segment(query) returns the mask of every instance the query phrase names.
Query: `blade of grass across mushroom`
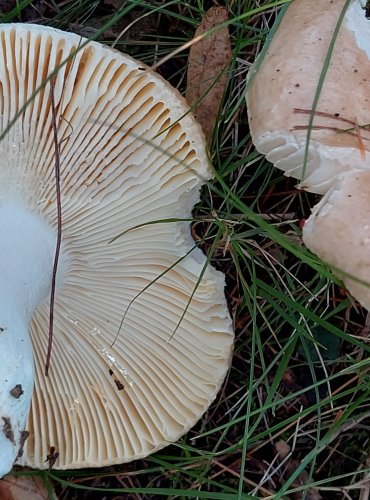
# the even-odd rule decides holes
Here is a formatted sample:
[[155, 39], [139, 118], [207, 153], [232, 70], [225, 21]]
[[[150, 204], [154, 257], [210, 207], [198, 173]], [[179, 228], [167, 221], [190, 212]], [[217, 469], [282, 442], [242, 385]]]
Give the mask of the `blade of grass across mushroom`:
[[353, 0], [346, 0], [342, 8], [333, 32], [324, 61], [320, 74], [313, 100], [308, 122], [306, 140], [304, 150], [302, 173], [301, 181], [303, 182], [305, 178], [305, 174], [307, 167], [309, 155], [309, 148], [311, 139], [312, 129], [322, 89], [324, 85], [326, 77], [330, 64], [338, 35], [346, 13]]
[[[188, 251], [143, 288], [131, 299], [124, 312], [116, 335], [110, 347], [113, 347], [120, 333], [126, 317], [131, 307], [134, 303], [141, 295], [184, 260], [188, 256], [198, 247], [195, 245]], [[134, 136], [136, 140], [140, 141], [144, 144], [148, 144], [154, 149], [159, 151], [170, 159], [175, 159], [185, 170], [190, 168], [176, 157], [176, 153], [174, 154], [169, 153], [153, 142], [157, 138], [166, 133], [192, 111], [190, 108], [175, 121], [166, 127], [154, 136], [152, 141], [148, 140], [141, 136], [133, 134], [132, 131], [128, 130], [129, 133]], [[209, 265], [218, 242], [217, 236], [213, 241], [211, 249], [207, 257], [193, 290], [171, 335], [168, 341], [171, 341], [176, 332], [180, 326], [189, 308], [191, 303]], [[113, 238], [107, 243], [111, 244], [131, 231], [155, 224], [186, 222], [193, 222], [194, 218], [167, 218], [144, 222], [127, 229]], [[193, 172], [202, 185], [208, 181], [199, 172], [193, 171]], [[218, 237], [221, 238], [222, 229], [220, 229]]]
[[96, 40], [101, 35], [111, 26], [141, 3], [141, 0], [130, 0], [131, 4], [125, 7], [123, 7], [106, 22], [101, 28], [97, 30], [88, 38], [78, 46], [79, 47], [67, 57], [48, 75], [46, 77], [20, 108], [18, 112], [10, 119], [8, 124], [4, 131], [0, 133], [0, 141], [3, 140], [8, 133], [25, 111], [39, 93], [53, 79], [63, 67], [73, 60], [79, 52], [85, 48], [90, 42]]
[[[124, 15], [131, 11], [134, 7], [141, 2], [138, 0], [134, 0], [131, 6], [123, 8], [115, 15], [99, 30], [90, 38], [80, 43], [76, 50], [72, 53], [42, 81], [41, 85], [37, 88], [10, 121], [5, 129], [0, 135], [0, 142], [6, 136], [38, 94], [49, 82], [51, 86], [51, 96], [53, 115], [54, 126], [55, 166], [57, 202], [58, 224], [58, 228], [52, 280], [50, 304], [49, 343], [46, 356], [45, 375], [47, 376], [50, 364], [52, 344], [53, 332], [54, 300], [55, 294], [56, 278], [60, 249], [62, 219], [60, 197], [60, 181], [59, 166], [60, 158], [57, 131], [55, 103], [54, 102], [54, 93], [53, 80], [64, 66], [71, 61], [72, 63], [77, 53], [82, 50], [92, 40], [96, 38]], [[20, 12], [29, 2], [24, 2], [16, 7], [17, 12], [12, 12], [8, 14], [13, 16]]]
[[[194, 246], [171, 266], [160, 274], [143, 288], [139, 293], [135, 295], [128, 305], [123, 315], [116, 337], [111, 346], [112, 347], [117, 339], [122, 327], [123, 323], [132, 304], [147, 290], [155, 283], [168, 273], [172, 269], [176, 267], [187, 256], [198, 246]], [[213, 242], [211, 250], [196, 283], [192, 293], [189, 298], [187, 303], [177, 324], [169, 340], [170, 341], [178, 329], [189, 307], [198, 287], [200, 284], [210, 262], [218, 240], [217, 236]], [[127, 229], [110, 240], [109, 243], [113, 243], [119, 238], [131, 231], [137, 229], [154, 224], [168, 223], [185, 222], [193, 222], [194, 218], [165, 218], [167, 219], [162, 219], [150, 221], [139, 224]], [[186, 112], [175, 121], [166, 127], [154, 136], [153, 140], [159, 137], [170, 130], [172, 127], [181, 122], [183, 118], [194, 111], [195, 106], [189, 108]], [[168, 155], [169, 159], [177, 159], [175, 154], [169, 154], [154, 143], [140, 136], [136, 136], [129, 131], [138, 140], [145, 144], [149, 144], [155, 149], [159, 149], [163, 153]], [[201, 176], [198, 172], [194, 172], [201, 183], [206, 183], [208, 180]], [[178, 160], [180, 165], [181, 165], [185, 168], [189, 168], [180, 161], [182, 160]], [[221, 231], [218, 236], [221, 238]]]
[[[115, 337], [111, 343], [110, 348], [112, 348], [117, 340], [120, 334], [126, 317], [131, 307], [137, 299], [158, 281], [172, 270], [194, 251], [197, 247], [195, 244], [192, 248], [177, 260], [170, 266], [158, 275], [152, 280], [135, 295], [129, 302], [124, 312]], [[188, 302], [176, 326], [174, 331], [168, 340], [169, 341], [171, 340], [175, 332], [179, 327], [184, 316], [189, 306], [194, 295], [194, 292], [188, 300]], [[146, 226], [151, 224], [150, 222], [141, 226]], [[199, 280], [197, 284], [199, 286]]]
[[[56, 121], [57, 120], [54, 97], [54, 87], [53, 80], [61, 69], [69, 62], [72, 61], [71, 72], [74, 59], [78, 52], [82, 50], [90, 42], [89, 38], [85, 41], [80, 43], [76, 50], [69, 55], [63, 62], [48, 75], [37, 89], [33, 93], [11, 120], [6, 128], [0, 135], [0, 141], [4, 138], [22, 115], [29, 105], [43, 88], [49, 83], [51, 87], [51, 101], [53, 120], [55, 155], [55, 168], [56, 184], [57, 202], [58, 224], [56, 246], [52, 279], [50, 303], [49, 336], [49, 343], [46, 357], [45, 374], [47, 377], [49, 369], [51, 356], [53, 333], [54, 302], [55, 294], [56, 279], [60, 250], [62, 221], [60, 189], [60, 156], [58, 140], [58, 129]], [[124, 8], [118, 13], [90, 38], [94, 40], [108, 27], [114, 23], [124, 15], [134, 8], [139, 1], [134, 1], [131, 7]], [[25, 6], [20, 5], [16, 8], [21, 9]]]
[[[188, 310], [196, 292], [213, 257], [217, 245], [224, 231], [222, 225], [218, 224], [220, 227], [218, 233], [215, 237], [212, 237], [212, 243], [211, 248], [206, 257], [206, 260], [203, 266], [193, 289], [178, 321], [168, 341], [170, 342], [181, 324]], [[154, 279], [152, 280], [131, 299], [126, 308], [122, 317], [117, 334], [110, 347], [113, 347], [122, 329], [123, 324], [128, 313], [131, 307], [138, 298], [153, 285], [179, 264], [196, 249], [199, 245], [194, 245], [182, 256], [178, 259], [170, 266], [162, 272]], [[169, 219], [161, 219], [140, 224], [126, 230], [112, 239], [109, 243], [111, 243], [129, 232], [149, 225], [166, 223], [187, 222], [193, 222], [194, 218], [188, 219], [171, 218]], [[218, 220], [216, 219], [208, 219], [214, 223]], [[207, 241], [205, 236], [202, 241], [203, 242]]]

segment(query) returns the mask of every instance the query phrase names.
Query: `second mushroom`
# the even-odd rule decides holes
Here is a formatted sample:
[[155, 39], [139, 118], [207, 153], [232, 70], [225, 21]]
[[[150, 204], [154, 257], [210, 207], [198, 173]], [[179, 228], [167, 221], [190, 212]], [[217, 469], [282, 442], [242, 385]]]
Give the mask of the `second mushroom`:
[[370, 149], [369, 114], [370, 92], [370, 22], [365, 16], [364, 1], [295, 0], [288, 7], [265, 54], [258, 60], [251, 72], [247, 100], [251, 135], [256, 148], [287, 175], [299, 179], [301, 189], [324, 195], [320, 203], [313, 208], [312, 214], [303, 228], [303, 240], [310, 249], [333, 267], [334, 271], [363, 306], [370, 310], [370, 193], [369, 183], [370, 177], [369, 159]]

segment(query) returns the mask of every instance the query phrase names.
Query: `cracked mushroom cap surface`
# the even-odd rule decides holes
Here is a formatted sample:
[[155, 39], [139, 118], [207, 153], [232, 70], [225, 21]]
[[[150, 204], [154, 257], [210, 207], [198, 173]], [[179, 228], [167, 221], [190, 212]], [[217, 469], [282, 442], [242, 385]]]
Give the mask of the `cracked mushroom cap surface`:
[[[323, 194], [332, 184], [337, 175], [350, 170], [369, 170], [370, 161], [370, 132], [361, 126], [369, 123], [370, 87], [370, 21], [366, 19], [362, 0], [353, 0], [345, 13], [336, 38], [329, 65], [318, 101], [308, 148], [307, 163], [304, 168], [304, 162], [309, 119], [320, 78], [335, 30], [346, 0], [295, 0], [289, 6], [280, 23], [266, 52], [251, 71], [251, 86], [247, 94], [248, 113], [252, 138], [257, 149], [287, 175], [301, 180], [300, 188]], [[304, 110], [298, 113], [295, 109]]]
[[[55, 69], [54, 90], [60, 150], [62, 209], [62, 269], [58, 276], [54, 316], [54, 336], [49, 377], [44, 376], [48, 337], [49, 301], [42, 303], [31, 318], [30, 331], [35, 363], [35, 388], [26, 429], [31, 432], [18, 463], [37, 468], [48, 468], [47, 456], [54, 447], [56, 459], [54, 466], [60, 469], [101, 466], [124, 462], [143, 457], [177, 440], [197, 422], [215, 398], [229, 367], [233, 343], [233, 332], [224, 294], [224, 276], [207, 264], [207, 259], [191, 238], [189, 222], [146, 223], [171, 218], [189, 218], [199, 197], [200, 187], [212, 174], [207, 157], [203, 135], [179, 93], [150, 69], [122, 53], [72, 34], [43, 26], [15, 24], [0, 27], [0, 130], [4, 136], [0, 142], [0, 204], [10, 199], [21, 199], [24, 207], [37, 214], [56, 231], [57, 221], [54, 169], [55, 157], [50, 83], [44, 81]], [[17, 116], [15, 124], [7, 130], [12, 119]]]

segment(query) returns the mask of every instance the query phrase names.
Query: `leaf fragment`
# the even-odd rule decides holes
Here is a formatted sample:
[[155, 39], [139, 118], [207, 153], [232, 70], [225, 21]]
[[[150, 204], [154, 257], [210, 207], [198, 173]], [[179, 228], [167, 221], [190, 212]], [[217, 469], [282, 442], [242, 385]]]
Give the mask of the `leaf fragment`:
[[195, 38], [200, 40], [192, 45], [189, 56], [187, 82], [186, 98], [190, 106], [194, 109], [194, 113], [203, 130], [208, 141], [211, 140], [217, 117], [227, 83], [227, 71], [230, 64], [232, 53], [230, 35], [227, 27], [221, 28], [208, 34], [210, 30], [228, 21], [228, 12], [226, 7], [220, 6], [212, 6], [205, 14], [195, 34]]
[[3, 500], [48, 500], [53, 497], [56, 500], [56, 496], [52, 493], [48, 492], [41, 478], [34, 476], [5, 476], [0, 482], [0, 498]]

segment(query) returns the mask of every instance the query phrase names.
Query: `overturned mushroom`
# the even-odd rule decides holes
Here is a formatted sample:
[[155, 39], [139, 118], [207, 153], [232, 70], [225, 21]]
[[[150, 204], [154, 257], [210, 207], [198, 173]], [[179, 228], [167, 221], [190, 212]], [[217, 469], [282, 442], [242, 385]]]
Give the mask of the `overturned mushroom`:
[[[198, 420], [216, 396], [229, 365], [233, 341], [231, 322], [224, 296], [224, 276], [207, 265], [204, 254], [193, 243], [188, 222], [162, 222], [169, 218], [189, 218], [204, 180], [211, 177], [203, 136], [180, 95], [153, 71], [125, 55], [94, 42], [87, 43], [78, 36], [40, 25], [1, 25], [0, 34], [0, 168], [0, 477], [10, 470], [14, 462], [44, 469], [51, 464], [60, 469], [120, 464], [146, 455], [179, 438]], [[49, 298], [58, 222], [54, 173], [53, 102], [58, 126], [62, 220], [62, 244], [56, 283], [52, 360], [48, 376], [43, 375], [48, 342]], [[55, 72], [52, 97], [50, 82], [44, 80]]]
[[303, 240], [310, 249], [331, 265], [355, 297], [370, 310], [370, 237], [368, 220], [370, 208], [369, 200], [370, 164], [370, 21], [365, 18], [364, 2], [353, 0], [348, 3], [344, 0], [296, 0], [289, 5], [262, 60], [258, 62], [250, 78], [250, 89], [247, 97], [251, 134], [257, 149], [285, 173], [301, 180], [300, 188], [325, 195], [303, 228]]

